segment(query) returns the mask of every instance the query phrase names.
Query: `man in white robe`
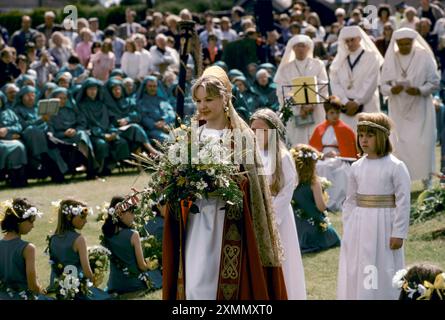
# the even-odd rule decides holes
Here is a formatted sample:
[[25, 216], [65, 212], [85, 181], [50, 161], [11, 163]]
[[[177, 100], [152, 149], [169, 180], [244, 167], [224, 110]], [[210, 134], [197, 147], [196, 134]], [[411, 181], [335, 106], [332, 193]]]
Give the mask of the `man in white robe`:
[[432, 93], [440, 87], [440, 77], [434, 55], [426, 41], [416, 31], [406, 28], [401, 28], [394, 33], [385, 57], [385, 62], [382, 69], [381, 82], [381, 90], [383, 95], [388, 96], [388, 102], [389, 116], [395, 124], [395, 133], [391, 136], [393, 145], [395, 149], [394, 154], [407, 165], [412, 181], [422, 179], [426, 188], [431, 186], [431, 175], [435, 167], [435, 140], [436, 117], [433, 102]]
[[[275, 76], [274, 81], [277, 85], [277, 94], [281, 106], [283, 106], [283, 93], [282, 88], [286, 85], [292, 85], [292, 80], [301, 77], [316, 77], [317, 81], [319, 93], [324, 97], [328, 98], [328, 79], [326, 69], [324, 64], [319, 58], [313, 58], [313, 51], [314, 45], [312, 39], [305, 35], [296, 35], [289, 40], [284, 54]], [[293, 106], [293, 112], [295, 116], [302, 115], [308, 116], [312, 115], [313, 123], [304, 125], [297, 126], [295, 117], [291, 117], [286, 124], [288, 146], [294, 146], [300, 143], [308, 144], [313, 131], [316, 126], [325, 120], [325, 112], [322, 104], [311, 104], [307, 105], [297, 105]], [[284, 93], [286, 98], [292, 89], [285, 87]], [[323, 98], [320, 98], [320, 102], [323, 102]]]
[[374, 43], [364, 31], [358, 26], [343, 27], [339, 35], [339, 42], [338, 51], [330, 67], [330, 77], [332, 94], [340, 98], [343, 105], [341, 119], [356, 132], [357, 119], [360, 112], [380, 112], [379, 94], [378, 89], [380, 68], [383, 63], [383, 58]]

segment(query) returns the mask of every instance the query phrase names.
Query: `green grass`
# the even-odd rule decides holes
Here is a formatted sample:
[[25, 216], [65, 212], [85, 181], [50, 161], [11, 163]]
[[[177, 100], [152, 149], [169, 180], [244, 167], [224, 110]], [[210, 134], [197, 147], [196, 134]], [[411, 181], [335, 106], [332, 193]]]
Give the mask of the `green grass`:
[[[121, 195], [129, 193], [133, 187], [141, 190], [148, 178], [145, 174], [132, 173], [124, 175], [116, 175], [103, 180], [90, 181], [76, 180], [72, 183], [59, 185], [49, 184], [35, 184], [25, 189], [10, 189], [0, 188], [0, 201], [14, 197], [26, 197], [46, 214], [36, 222], [34, 230], [28, 235], [23, 238], [35, 244], [37, 248], [37, 271], [40, 282], [46, 286], [49, 281], [49, 269], [48, 258], [43, 252], [46, 246], [46, 235], [51, 234], [56, 227], [57, 216], [50, 202], [69, 197], [85, 201], [92, 207], [100, 206], [104, 202], [109, 202], [114, 195]], [[339, 252], [339, 247], [319, 253], [303, 255], [308, 299], [335, 299], [336, 289]], [[429, 262], [445, 268], [445, 241], [444, 237], [432, 240], [431, 231], [445, 228], [445, 217], [441, 216], [427, 222], [410, 227], [409, 237], [405, 247], [406, 265], [422, 262]], [[99, 243], [101, 223], [95, 221], [95, 216], [92, 216], [82, 232], [86, 237], [88, 245], [94, 245]], [[338, 233], [342, 234], [341, 214], [332, 214], [330, 218]], [[417, 182], [412, 188], [413, 201], [415, 201], [421, 187]], [[142, 299], [160, 299], [162, 294], [158, 291], [144, 297]]]

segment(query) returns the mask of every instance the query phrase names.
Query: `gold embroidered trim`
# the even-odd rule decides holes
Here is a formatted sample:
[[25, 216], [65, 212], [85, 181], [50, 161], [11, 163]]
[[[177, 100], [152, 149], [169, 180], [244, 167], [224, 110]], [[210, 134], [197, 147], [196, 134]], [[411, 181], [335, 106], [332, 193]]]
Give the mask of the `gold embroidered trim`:
[[234, 293], [237, 289], [237, 285], [233, 284], [222, 284], [221, 287], [222, 293], [223, 291], [223, 295], [226, 301], [232, 299]]
[[241, 240], [241, 236], [235, 224], [232, 224], [229, 229], [226, 235], [226, 240], [233, 241], [239, 241]]
[[242, 210], [242, 206], [241, 208], [237, 206], [229, 206], [226, 210], [226, 215], [228, 219], [233, 220], [240, 220], [241, 218]]
[[240, 263], [239, 258], [241, 249], [239, 246], [233, 245], [225, 245], [223, 249], [223, 263], [222, 278], [235, 280], [237, 279], [239, 275], [238, 270], [238, 264]]
[[373, 208], [395, 208], [396, 206], [395, 199], [395, 195], [394, 194], [390, 195], [364, 195], [356, 193], [356, 202], [358, 207]]

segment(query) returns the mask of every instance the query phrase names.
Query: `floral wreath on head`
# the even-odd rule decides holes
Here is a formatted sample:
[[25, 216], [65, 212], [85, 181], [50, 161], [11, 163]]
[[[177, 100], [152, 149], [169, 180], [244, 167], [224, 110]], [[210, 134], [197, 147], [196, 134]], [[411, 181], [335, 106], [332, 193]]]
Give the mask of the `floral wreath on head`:
[[92, 209], [88, 207], [79, 204], [77, 205], [64, 205], [61, 209], [63, 214], [68, 215], [76, 216], [85, 214], [88, 215], [92, 215], [93, 213]]
[[[15, 204], [14, 205], [13, 200], [9, 199], [2, 202], [0, 202], [0, 222], [4, 220], [6, 216], [7, 215], [11, 214], [15, 215], [18, 219], [23, 220], [25, 220], [33, 216], [39, 217], [40, 219], [43, 214], [43, 213], [39, 211], [36, 207], [32, 206], [28, 208], [23, 207], [19, 204]], [[22, 218], [18, 215], [17, 211], [22, 211], [23, 213]]]
[[317, 152], [313, 151], [309, 151], [297, 150], [293, 148], [289, 150], [290, 151], [293, 157], [296, 158], [303, 159], [310, 158], [315, 161], [319, 159], [320, 159], [320, 154]]
[[413, 283], [414, 287], [410, 286], [409, 282], [405, 277], [408, 271], [406, 269], [402, 269], [397, 271], [393, 278], [392, 283], [393, 287], [399, 289], [403, 289], [407, 293], [409, 298], [412, 299], [414, 294], [416, 293], [420, 294], [417, 300], [431, 300], [432, 294], [436, 291], [439, 298], [442, 300], [445, 298], [445, 271], [437, 275], [433, 283], [425, 280], [423, 283]]
[[118, 220], [118, 214], [136, 208], [139, 202], [138, 194], [141, 193], [133, 188], [134, 193], [133, 193], [129, 195], [122, 201], [118, 203], [113, 207], [109, 207], [107, 211], [108, 215], [112, 216], [113, 223], [117, 224]]

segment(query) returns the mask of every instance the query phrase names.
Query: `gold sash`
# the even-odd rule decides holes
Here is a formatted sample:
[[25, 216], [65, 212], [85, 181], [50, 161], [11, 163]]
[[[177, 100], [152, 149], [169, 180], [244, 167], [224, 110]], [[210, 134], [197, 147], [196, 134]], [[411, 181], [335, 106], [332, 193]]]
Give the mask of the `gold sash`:
[[395, 195], [394, 194], [388, 195], [364, 195], [356, 193], [356, 202], [358, 207], [373, 208], [395, 208], [396, 206], [395, 199]]

